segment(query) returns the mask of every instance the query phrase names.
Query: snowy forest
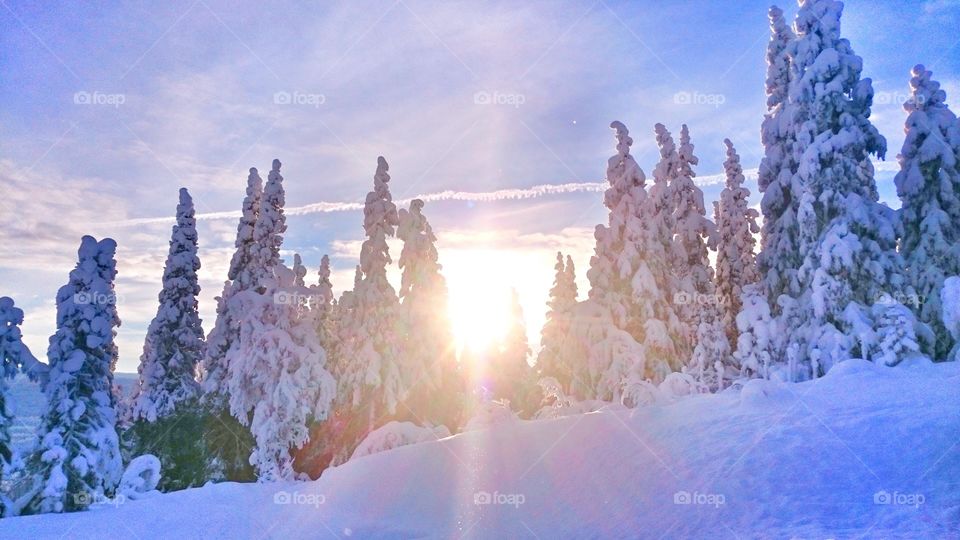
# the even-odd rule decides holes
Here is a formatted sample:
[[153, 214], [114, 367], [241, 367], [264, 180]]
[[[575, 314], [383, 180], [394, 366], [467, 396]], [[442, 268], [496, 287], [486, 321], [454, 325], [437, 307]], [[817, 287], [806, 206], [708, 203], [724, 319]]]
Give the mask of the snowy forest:
[[[0, 297], [0, 511], [15, 537], [20, 516], [87, 511], [120, 499], [149, 506], [175, 492], [216, 484], [307, 485], [372, 455], [525, 422], [538, 425], [615, 409], [629, 415], [716, 395], [765, 396], [775, 388], [809, 388], [840, 374], [868, 371], [894, 388], [916, 370], [956, 363], [960, 352], [960, 124], [934, 74], [920, 63], [904, 74], [903, 147], [892, 149], [871, 121], [874, 87], [852, 45], [841, 33], [842, 4], [833, 0], [802, 0], [792, 21], [780, 8], [770, 7], [765, 76], [766, 113], [756, 121], [763, 147], [756, 193], [751, 193], [733, 136], [717, 147], [700, 143], [687, 125], [609, 123], [611, 136], [602, 201], [608, 220], [596, 226], [589, 268], [576, 268], [570, 254], [558, 251], [539, 343], [531, 343], [516, 290], [501, 341], [481, 350], [458, 347], [451, 328], [441, 229], [430, 227], [431, 203], [416, 198], [399, 205], [393, 195], [408, 179], [390, 169], [388, 157], [368, 156], [370, 175], [362, 212], [362, 240], [352, 286], [335, 295], [331, 257], [324, 255], [318, 269], [281, 255], [287, 230], [286, 191], [298, 178], [284, 179], [281, 160], [248, 170], [229, 268], [216, 299], [216, 319], [201, 321], [197, 211], [190, 191], [180, 188], [155, 311], [142, 346], [134, 391], [125, 394], [113, 379], [119, 354], [115, 338], [126, 307], [116, 300], [118, 242], [84, 235], [56, 298], [56, 328], [43, 359], [20, 338], [25, 315], [15, 298]], [[10, 380], [26, 376], [42, 389], [44, 404], [35, 441], [28, 452], [13, 448]], [[717, 200], [707, 200], [697, 179], [699, 154], [722, 157], [725, 182]], [[895, 154], [898, 209], [880, 202], [874, 164]], [[660, 153], [642, 167], [632, 152], [635, 137], [653, 140]], [[636, 533], [568, 529], [539, 537], [633, 537]], [[960, 523], [960, 500], [953, 507], [939, 523], [948, 529]], [[948, 472], [937, 473], [946, 484], [958, 477], [955, 453]], [[359, 537], [406, 537], [414, 532], [368, 532]], [[587, 276], [589, 290], [578, 290], [578, 273]], [[401, 280], [387, 279], [394, 267]]]

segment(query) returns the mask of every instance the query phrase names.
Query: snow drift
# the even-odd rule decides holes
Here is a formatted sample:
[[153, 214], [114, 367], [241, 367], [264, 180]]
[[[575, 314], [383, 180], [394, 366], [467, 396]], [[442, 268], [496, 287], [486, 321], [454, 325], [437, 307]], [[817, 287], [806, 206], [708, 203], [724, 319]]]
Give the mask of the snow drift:
[[137, 500], [98, 504], [87, 512], [0, 519], [0, 538], [142, 538], [173, 537], [184, 538], [492, 538], [773, 537], [834, 538], [871, 537], [949, 538], [960, 530], [960, 447], [956, 444], [960, 426], [960, 364], [913, 363], [892, 369], [853, 359], [836, 366], [825, 378], [797, 384], [758, 381], [714, 395], [693, 395], [676, 402], [633, 409], [612, 409], [548, 420], [512, 422], [363, 457], [327, 471], [319, 481], [302, 483], [220, 484]]

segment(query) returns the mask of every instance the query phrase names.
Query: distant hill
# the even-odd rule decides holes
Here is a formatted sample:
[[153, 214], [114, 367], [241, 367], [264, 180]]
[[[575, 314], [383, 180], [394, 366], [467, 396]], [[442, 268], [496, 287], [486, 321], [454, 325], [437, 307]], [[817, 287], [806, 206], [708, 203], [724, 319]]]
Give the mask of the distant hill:
[[[9, 382], [11, 397], [9, 404], [10, 412], [15, 416], [11, 429], [12, 444], [20, 451], [28, 450], [36, 435], [36, 431], [44, 405], [44, 397], [37, 383], [32, 382], [24, 376], [18, 375], [13, 381]], [[130, 394], [137, 381], [137, 373], [114, 373], [115, 383], [120, 386], [125, 396]]]

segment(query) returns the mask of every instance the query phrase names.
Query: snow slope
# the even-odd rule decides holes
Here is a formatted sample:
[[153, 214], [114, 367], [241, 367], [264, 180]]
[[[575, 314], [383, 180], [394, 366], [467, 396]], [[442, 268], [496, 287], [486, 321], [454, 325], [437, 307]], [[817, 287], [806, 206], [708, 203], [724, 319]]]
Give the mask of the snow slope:
[[0, 519], [0, 538], [456, 538], [960, 538], [960, 364], [916, 364], [889, 369], [857, 360], [841, 363], [821, 380], [789, 385], [760, 381], [714, 396], [697, 396], [634, 410], [610, 410], [549, 420], [515, 422], [363, 457], [328, 471], [316, 482], [249, 485], [223, 484], [95, 507], [91, 512]]

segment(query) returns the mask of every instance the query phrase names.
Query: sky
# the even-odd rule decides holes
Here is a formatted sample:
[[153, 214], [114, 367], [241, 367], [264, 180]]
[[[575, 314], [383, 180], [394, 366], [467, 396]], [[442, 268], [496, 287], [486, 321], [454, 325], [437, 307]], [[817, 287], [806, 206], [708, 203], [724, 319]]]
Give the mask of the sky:
[[[10, 296], [27, 312], [22, 332], [34, 353], [42, 358], [55, 327], [55, 295], [75, 263], [82, 234], [118, 240], [119, 371], [135, 372], [147, 325], [153, 316], [179, 187], [189, 188], [199, 213], [201, 313], [208, 331], [230, 257], [248, 169], [256, 166], [265, 180], [273, 158], [281, 159], [289, 213], [282, 255], [288, 263], [300, 252], [314, 282], [321, 255], [331, 254], [336, 291], [350, 287], [363, 236], [358, 206], [371, 188], [378, 154], [389, 160], [394, 199], [430, 195], [424, 212], [434, 227], [457, 318], [475, 303], [507, 298], [510, 286], [518, 289], [532, 343], [538, 339], [557, 249], [573, 256], [583, 298], [595, 226], [607, 220], [597, 185], [615, 148], [609, 122], [620, 119], [632, 130], [634, 157], [649, 176], [656, 161], [653, 125], [661, 121], [674, 133], [687, 123], [700, 160], [698, 171], [708, 202], [717, 198], [725, 137], [735, 142], [745, 168], [756, 168], [762, 154], [758, 131], [763, 113], [768, 1], [708, 1], [428, 2], [417, 0], [239, 3], [213, 1], [129, 2], [111, 6], [69, 1], [47, 3], [0, 0], [0, 269], [0, 296]], [[910, 67], [923, 62], [946, 89], [949, 104], [960, 97], [960, 0], [892, 1], [848, 1], [841, 24], [876, 91], [873, 120], [888, 140], [889, 152], [876, 174], [883, 201], [898, 208], [892, 181], [900, 146]], [[791, 18], [797, 6], [780, 4]], [[396, 260], [400, 244], [390, 244]]]

